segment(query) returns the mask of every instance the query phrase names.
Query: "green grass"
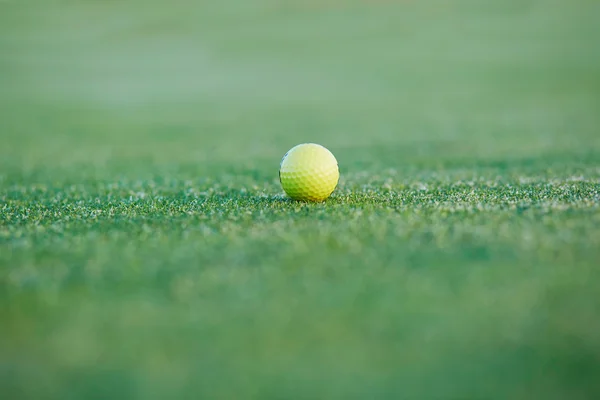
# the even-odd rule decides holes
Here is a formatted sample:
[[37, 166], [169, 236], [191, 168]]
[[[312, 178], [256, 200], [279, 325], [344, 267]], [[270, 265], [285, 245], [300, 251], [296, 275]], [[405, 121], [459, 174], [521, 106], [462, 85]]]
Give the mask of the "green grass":
[[[600, 92], [599, 3], [592, 1], [287, 1], [172, 2], [169, 6], [139, 1], [0, 1], [0, 397], [15, 399], [315, 398], [466, 399], [587, 399], [600, 397]], [[278, 163], [288, 148], [309, 140], [329, 147], [339, 159], [342, 177], [338, 190], [324, 204], [305, 204], [286, 200], [277, 181]]]

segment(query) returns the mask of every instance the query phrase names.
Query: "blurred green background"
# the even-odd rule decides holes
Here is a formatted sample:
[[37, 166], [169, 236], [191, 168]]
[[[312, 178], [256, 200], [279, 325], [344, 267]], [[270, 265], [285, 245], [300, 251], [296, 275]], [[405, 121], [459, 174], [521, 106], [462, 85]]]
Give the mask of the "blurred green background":
[[[8, 399], [157, 398], [438, 398], [587, 399], [600, 397], [600, 283], [600, 210], [600, 2], [592, 0], [429, 1], [357, 0], [172, 1], [3, 0], [0, 9], [0, 396]], [[343, 175], [337, 193], [325, 204], [305, 205], [285, 200], [277, 181], [278, 161], [289, 148], [301, 142], [319, 142], [334, 151]]]

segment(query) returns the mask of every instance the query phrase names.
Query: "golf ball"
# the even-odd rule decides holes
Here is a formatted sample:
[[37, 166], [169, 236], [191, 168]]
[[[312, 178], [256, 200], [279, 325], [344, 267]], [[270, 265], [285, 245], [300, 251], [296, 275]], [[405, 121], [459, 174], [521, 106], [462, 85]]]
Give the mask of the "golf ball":
[[339, 170], [337, 161], [333, 154], [327, 149], [321, 145], [310, 143], [298, 145], [287, 152], [281, 161], [279, 174], [282, 187], [288, 196], [295, 200], [321, 202], [328, 198], [337, 186], [339, 179]]

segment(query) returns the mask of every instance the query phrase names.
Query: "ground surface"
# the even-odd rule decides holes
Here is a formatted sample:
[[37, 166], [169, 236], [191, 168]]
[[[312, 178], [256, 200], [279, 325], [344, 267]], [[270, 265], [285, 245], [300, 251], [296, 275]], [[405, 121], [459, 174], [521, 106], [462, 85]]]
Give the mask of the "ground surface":
[[[0, 1], [0, 390], [12, 399], [317, 398], [378, 398], [587, 399], [600, 397], [600, 90], [599, 3], [594, 1], [264, 1], [173, 3], [160, 7], [141, 1], [24, 1]], [[343, 180], [333, 197], [324, 204], [308, 205], [285, 200], [276, 178], [280, 158], [292, 145], [312, 141], [328, 146], [339, 159]]]

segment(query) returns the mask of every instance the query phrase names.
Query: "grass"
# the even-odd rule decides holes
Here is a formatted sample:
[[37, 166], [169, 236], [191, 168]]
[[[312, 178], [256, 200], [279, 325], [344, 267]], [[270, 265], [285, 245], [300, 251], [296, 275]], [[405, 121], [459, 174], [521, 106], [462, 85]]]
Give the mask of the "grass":
[[[418, 2], [380, 1], [186, 3], [181, 0], [168, 7], [141, 1], [97, 2], [36, 1], [33, 8], [14, 1], [0, 2], [0, 329], [0, 393], [13, 399], [314, 398], [359, 398], [588, 399], [600, 396], [600, 282], [600, 104], [598, 4], [592, 1]], [[278, 160], [295, 144], [312, 141], [328, 146], [339, 159], [342, 175], [339, 188], [325, 204], [307, 204], [286, 200], [277, 181]]]

